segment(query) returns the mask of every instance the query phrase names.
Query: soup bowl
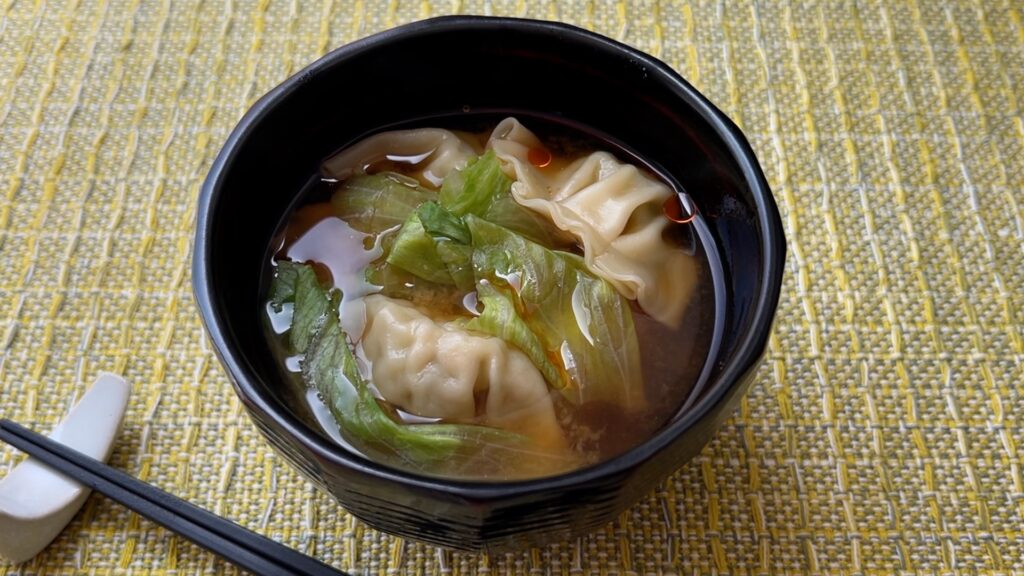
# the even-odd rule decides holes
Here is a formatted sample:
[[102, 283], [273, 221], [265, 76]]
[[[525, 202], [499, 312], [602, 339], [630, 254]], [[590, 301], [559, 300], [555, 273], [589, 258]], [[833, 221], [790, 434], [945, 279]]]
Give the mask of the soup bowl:
[[[265, 95], [242, 118], [217, 157], [201, 191], [194, 249], [193, 288], [205, 327], [237, 393], [258, 429], [285, 459], [357, 517], [381, 531], [457, 549], [506, 549], [567, 539], [602, 526], [646, 494], [701, 450], [747, 389], [765, 350], [780, 288], [786, 246], [776, 205], [750, 146], [732, 122], [666, 64], [631, 47], [566, 24], [515, 19], [479, 17], [444, 17], [402, 26], [337, 48]], [[521, 481], [489, 482], [439, 478], [399, 470], [356, 454], [333, 442], [288, 394], [261, 330], [261, 274], [273, 232], [310, 176], [332, 151], [365, 135], [412, 120], [483, 112], [522, 111], [572, 121], [613, 137], [689, 193], [701, 210], [705, 240], [720, 254], [721, 310], [718, 341], [705, 364], [706, 381], [697, 396], [656, 434], [623, 454], [589, 467], [555, 476]]]

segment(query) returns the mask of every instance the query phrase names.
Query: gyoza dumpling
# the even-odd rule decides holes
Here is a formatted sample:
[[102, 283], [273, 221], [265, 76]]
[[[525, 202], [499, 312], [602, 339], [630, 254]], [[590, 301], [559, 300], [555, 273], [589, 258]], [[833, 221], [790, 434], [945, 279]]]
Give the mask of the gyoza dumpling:
[[422, 128], [382, 132], [370, 137], [328, 159], [323, 166], [326, 173], [339, 180], [344, 180], [355, 174], [364, 174], [366, 167], [379, 162], [400, 157], [420, 165], [421, 176], [434, 186], [438, 186], [451, 170], [464, 168], [469, 160], [477, 156], [478, 152], [468, 141], [451, 131], [434, 128]]
[[360, 343], [365, 358], [371, 363], [372, 381], [384, 398], [392, 404], [415, 415], [457, 422], [472, 422], [484, 419], [489, 425], [529, 436], [535, 443], [534, 448], [547, 452], [560, 452], [567, 442], [557, 421], [551, 395], [541, 374], [525, 355], [499, 338], [473, 334], [452, 323], [439, 324], [407, 302], [378, 295], [365, 297], [367, 324]]
[[677, 327], [690, 296], [697, 268], [693, 258], [663, 239], [662, 234], [669, 222], [662, 212], [662, 205], [673, 193], [666, 185], [606, 152], [595, 152], [566, 166], [539, 170], [528, 161], [529, 149], [544, 147], [535, 135], [512, 117], [497, 124], [487, 145], [506, 163], [506, 168], [516, 180], [510, 191], [517, 202], [549, 217], [557, 227], [571, 233], [583, 244], [585, 263], [592, 272], [608, 281], [624, 296], [638, 301], [643, 310], [666, 325]]

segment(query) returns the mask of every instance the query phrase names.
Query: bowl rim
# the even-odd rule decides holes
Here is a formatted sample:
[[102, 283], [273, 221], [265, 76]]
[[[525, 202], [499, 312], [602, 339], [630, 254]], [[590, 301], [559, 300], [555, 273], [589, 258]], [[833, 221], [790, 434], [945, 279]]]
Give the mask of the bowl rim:
[[[268, 417], [321, 461], [353, 470], [363, 475], [417, 489], [444, 492], [473, 502], [564, 489], [620, 476], [659, 453], [705, 417], [759, 363], [765, 351], [781, 289], [786, 247], [779, 210], [752, 148], [737, 125], [670, 66], [656, 58], [626, 44], [570, 24], [522, 18], [459, 15], [437, 17], [406, 24], [350, 42], [327, 53], [262, 96], [237, 123], [212, 164], [200, 191], [192, 265], [194, 295], [206, 330], [239, 398], [248, 408]], [[609, 57], [626, 57], [640, 65], [709, 124], [738, 165], [752, 193], [761, 233], [764, 266], [749, 331], [741, 335], [733, 356], [716, 379], [708, 383], [706, 394], [677, 419], [642, 443], [617, 456], [593, 465], [553, 476], [510, 481], [451, 479], [408, 472], [348, 451], [301, 422], [255, 382], [263, 380], [241, 359], [245, 354], [229, 343], [231, 330], [223, 312], [216, 309], [211, 276], [208, 270], [212, 224], [209, 211], [219, 198], [225, 178], [235, 160], [240, 147], [261, 120], [281, 101], [340, 60], [370, 51], [395, 39], [481, 29], [516, 29], [584, 44]]]

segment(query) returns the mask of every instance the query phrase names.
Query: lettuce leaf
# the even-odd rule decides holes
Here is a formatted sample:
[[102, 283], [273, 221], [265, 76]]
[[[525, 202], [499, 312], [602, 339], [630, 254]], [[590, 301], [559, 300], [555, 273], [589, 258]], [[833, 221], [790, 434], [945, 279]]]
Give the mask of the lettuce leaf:
[[474, 291], [476, 282], [472, 264], [472, 246], [466, 245], [454, 241], [438, 240], [435, 247], [438, 255], [445, 264], [446, 268], [456, 287], [464, 293]]
[[[294, 270], [294, 303], [292, 325], [289, 334], [289, 341], [296, 354], [305, 353], [315, 333], [326, 317], [331, 303], [326, 292], [321, 287], [314, 269], [311, 265], [290, 263]], [[279, 267], [284, 262], [279, 262]]]
[[444, 238], [464, 244], [471, 244], [471, 234], [462, 219], [436, 202], [428, 200], [417, 209], [417, 215], [424, 229], [432, 236], [436, 238]]
[[293, 303], [295, 299], [295, 291], [297, 279], [302, 266], [287, 260], [281, 260], [276, 263], [274, 275], [274, 279], [271, 285], [270, 301], [275, 311], [280, 312], [284, 303]]
[[559, 387], [568, 400], [577, 404], [593, 400], [610, 402], [629, 410], [642, 408], [646, 403], [642, 377], [638, 341], [628, 301], [606, 282], [588, 272], [581, 258], [573, 254], [550, 250], [506, 229], [469, 214], [465, 219], [473, 238], [473, 264], [479, 288], [485, 280], [511, 295], [522, 320], [543, 346], [546, 357], [557, 357], [575, 385]]
[[[486, 445], [513, 446], [522, 441], [523, 437], [500, 429], [460, 424], [401, 424], [392, 419], [376, 399], [367, 382], [363, 379], [334, 309], [321, 314], [319, 304], [306, 308], [311, 303], [338, 301], [340, 295], [335, 291], [330, 293], [321, 286], [311, 265], [291, 264], [297, 273], [294, 284], [295, 304], [295, 318], [316, 316], [316, 321], [300, 325], [294, 320], [291, 330], [293, 341], [295, 331], [304, 330], [308, 341], [302, 366], [302, 377], [306, 384], [315, 389], [336, 420], [343, 435], [357, 445], [385, 449], [414, 462], [427, 462], [445, 459], [457, 453], [471, 453]], [[299, 294], [309, 295], [300, 299]]]
[[473, 161], [460, 171], [454, 171], [447, 176], [442, 184], [439, 198], [440, 204], [459, 217], [468, 214], [484, 215], [495, 198], [508, 195], [513, 181], [502, 171], [500, 162], [493, 151], [489, 151]]
[[513, 182], [502, 170], [500, 161], [493, 151], [488, 151], [460, 171], [453, 171], [443, 181], [439, 197], [440, 204], [456, 216], [472, 214], [521, 234], [534, 241], [552, 247], [562, 242], [565, 236], [546, 218], [517, 203], [509, 192]]
[[316, 390], [346, 436], [351, 440], [386, 449], [412, 461], [424, 463], [451, 457], [455, 453], [473, 450], [489, 443], [504, 443], [518, 439], [517, 435], [493, 428], [454, 424], [425, 424], [403, 425], [393, 420], [381, 406], [360, 374], [353, 354], [336, 317], [331, 314], [313, 340], [303, 364], [303, 379]]
[[391, 247], [386, 260], [388, 264], [399, 268], [420, 278], [437, 284], [454, 285], [465, 291], [471, 291], [475, 283], [471, 262], [470, 232], [461, 219], [435, 202], [425, 202], [404, 223]]
[[[467, 289], [458, 286], [427, 281], [384, 261], [378, 261], [368, 267], [365, 276], [368, 283], [381, 287], [380, 294], [393, 298], [403, 299], [425, 308], [456, 314], [464, 311], [463, 300]], [[472, 291], [472, 269], [469, 265], [470, 286], [468, 290]], [[439, 248], [439, 254], [443, 253]]]
[[331, 201], [335, 214], [357, 230], [369, 234], [377, 234], [385, 230], [402, 225], [413, 212], [424, 202], [437, 198], [437, 194], [419, 186], [414, 180], [396, 173], [385, 172], [380, 174], [355, 176], [345, 181], [332, 196]]
[[538, 369], [551, 388], [562, 389], [570, 384], [566, 377], [548, 357], [541, 342], [516, 311], [512, 296], [497, 288], [484, 278], [477, 286], [478, 301], [484, 308], [480, 316], [473, 318], [465, 324], [466, 328], [495, 336], [516, 347], [524, 353]]
[[555, 227], [552, 222], [545, 217], [517, 203], [511, 195], [505, 195], [495, 199], [481, 217], [488, 221], [516, 232], [535, 242], [547, 247], [562, 246], [575, 243], [571, 236]]
[[434, 237], [427, 233], [417, 214], [413, 212], [404, 223], [393, 243], [386, 258], [387, 263], [402, 269], [420, 278], [440, 284], [447, 284], [451, 285], [455, 283], [445, 263], [438, 254]]

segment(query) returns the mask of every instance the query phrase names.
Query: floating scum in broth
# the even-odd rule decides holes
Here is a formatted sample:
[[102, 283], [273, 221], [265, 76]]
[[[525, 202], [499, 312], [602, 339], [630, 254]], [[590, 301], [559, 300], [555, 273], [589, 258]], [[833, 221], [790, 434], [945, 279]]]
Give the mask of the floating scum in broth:
[[265, 324], [272, 349], [293, 393], [307, 402], [322, 428], [336, 441], [380, 462], [430, 475], [501, 480], [546, 476], [592, 464], [620, 453], [648, 438], [677, 412], [697, 382], [713, 333], [715, 298], [707, 257], [697, 238], [681, 220], [675, 192], [646, 169], [619, 159], [589, 135], [546, 122], [543, 140], [512, 117], [481, 133], [425, 128], [381, 132], [329, 157], [298, 209], [284, 219], [268, 260]]

